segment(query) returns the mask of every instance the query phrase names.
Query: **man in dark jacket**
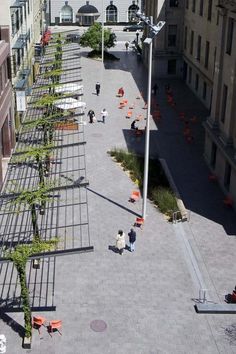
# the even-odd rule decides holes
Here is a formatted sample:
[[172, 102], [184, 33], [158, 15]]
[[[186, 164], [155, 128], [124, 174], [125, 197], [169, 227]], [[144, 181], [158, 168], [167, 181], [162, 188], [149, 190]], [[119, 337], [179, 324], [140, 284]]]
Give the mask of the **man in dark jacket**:
[[97, 82], [95, 86], [97, 97], [100, 93], [100, 88], [101, 86], [99, 82]]
[[136, 233], [132, 227], [128, 235], [129, 237], [130, 248], [130, 252], [133, 252], [135, 249]]
[[90, 120], [89, 122], [91, 123], [95, 122], [93, 120], [95, 116], [95, 114], [93, 110], [91, 109], [90, 109], [87, 115], [88, 115], [88, 116]]

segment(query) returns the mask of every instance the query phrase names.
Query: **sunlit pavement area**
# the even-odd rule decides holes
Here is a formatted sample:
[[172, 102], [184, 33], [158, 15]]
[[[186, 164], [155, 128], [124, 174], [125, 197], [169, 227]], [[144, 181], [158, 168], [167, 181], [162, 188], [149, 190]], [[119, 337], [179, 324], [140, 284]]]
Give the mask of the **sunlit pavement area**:
[[[144, 148], [144, 137], [136, 138], [130, 130], [131, 119], [126, 119], [126, 111], [118, 109], [119, 101], [116, 94], [119, 87], [124, 86], [126, 100], [135, 104], [134, 115], [145, 114], [143, 99], [135, 99], [142, 92], [145, 98], [147, 72], [133, 51], [126, 52], [122, 41], [111, 51], [121, 60], [105, 63], [104, 69], [101, 62], [86, 58], [87, 51], [81, 47], [81, 71], [84, 87], [84, 99], [87, 104], [87, 111], [93, 109], [98, 119], [103, 108], [107, 108], [108, 116], [105, 124], [98, 122], [91, 125], [85, 113], [86, 158], [87, 176], [90, 183], [88, 189], [88, 201], [91, 242], [95, 249], [93, 253], [56, 258], [55, 291], [55, 312], [39, 313], [49, 319], [61, 319], [63, 323], [62, 334], [54, 333], [52, 339], [43, 327], [40, 336], [37, 330], [33, 331], [32, 350], [26, 351], [21, 348], [21, 337], [2, 320], [1, 331], [7, 338], [7, 353], [61, 353], [106, 354], [207, 353], [236, 353], [236, 336], [229, 336], [229, 331], [236, 324], [235, 315], [200, 315], [195, 313], [194, 305], [199, 296], [199, 289], [206, 288], [207, 300], [224, 303], [224, 295], [234, 289], [234, 270], [236, 225], [234, 212], [223, 207], [223, 195], [218, 186], [208, 181], [209, 171], [204, 161], [203, 152], [204, 131], [201, 122], [205, 120], [207, 113], [203, 106], [180, 81], [170, 81], [176, 104], [175, 110], [167, 104], [165, 92], [166, 81], [159, 81], [157, 99], [162, 115], [160, 122], [151, 121], [150, 156], [165, 159], [176, 185], [189, 212], [189, 221], [170, 225], [152, 204], [148, 201], [146, 221], [143, 230], [137, 230], [136, 250], [131, 254], [127, 249], [122, 256], [112, 251], [118, 229], [123, 229], [127, 235], [142, 207], [142, 201], [132, 204], [128, 202], [131, 190], [137, 188], [121, 167], [112, 160], [107, 151], [113, 147], [123, 147], [142, 153]], [[197, 115], [198, 120], [193, 128], [194, 142], [188, 145], [183, 136], [183, 125], [178, 116], [178, 110], [184, 110], [190, 116]], [[9, 318], [23, 324], [23, 313], [10, 313]], [[95, 96], [95, 81], [101, 82], [101, 95]]]

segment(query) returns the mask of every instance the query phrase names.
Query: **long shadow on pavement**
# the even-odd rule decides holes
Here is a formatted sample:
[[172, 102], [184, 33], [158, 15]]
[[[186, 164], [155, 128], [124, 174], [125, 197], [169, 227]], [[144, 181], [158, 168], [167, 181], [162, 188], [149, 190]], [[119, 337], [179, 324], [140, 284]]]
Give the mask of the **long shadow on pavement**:
[[[154, 99], [159, 105], [159, 109], [161, 113], [161, 118], [158, 122], [154, 122], [158, 127], [158, 131], [151, 131], [150, 148], [150, 155], [159, 155], [159, 157], [165, 159], [185, 205], [189, 210], [215, 222], [223, 226], [228, 235], [236, 235], [236, 221], [234, 209], [225, 208], [223, 203], [224, 195], [218, 184], [209, 183], [208, 176], [211, 173], [204, 159], [204, 146], [205, 132], [202, 124], [206, 119], [209, 113], [205, 107], [191, 91], [183, 81], [177, 79], [156, 81], [152, 79], [158, 83], [159, 91], [157, 95]], [[143, 93], [144, 101], [146, 96], [147, 78], [147, 71], [142, 62], [138, 61], [136, 53], [113, 50], [112, 53], [119, 57], [121, 61], [105, 62], [105, 70], [122, 70], [131, 73], [139, 91]], [[183, 110], [189, 122], [193, 116], [197, 115], [197, 122], [191, 124], [191, 128], [193, 136], [193, 142], [189, 145], [184, 138], [184, 122], [180, 121], [179, 114]], [[144, 150], [144, 136], [139, 140], [135, 139], [127, 129], [124, 134], [128, 149], [136, 150], [141, 155]], [[172, 89], [174, 100], [177, 105], [173, 108], [168, 104], [165, 90], [165, 86], [168, 81]], [[126, 91], [126, 85], [124, 87]]]

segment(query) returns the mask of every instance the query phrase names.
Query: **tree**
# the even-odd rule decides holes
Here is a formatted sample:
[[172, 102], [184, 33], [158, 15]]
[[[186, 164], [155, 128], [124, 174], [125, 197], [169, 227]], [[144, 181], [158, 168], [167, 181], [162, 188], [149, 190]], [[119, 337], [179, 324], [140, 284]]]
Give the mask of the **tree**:
[[31, 218], [33, 229], [33, 235], [35, 239], [36, 240], [41, 241], [38, 224], [37, 218], [37, 214], [36, 210], [38, 205], [41, 210], [42, 210], [41, 214], [45, 213], [44, 212], [46, 202], [51, 200], [54, 198], [53, 195], [48, 194], [51, 192], [52, 188], [53, 187], [48, 184], [46, 185], [40, 185], [34, 190], [24, 190], [19, 193], [16, 197], [10, 198], [12, 199], [8, 202], [12, 205], [17, 205], [17, 212], [20, 212], [22, 207], [24, 209], [26, 204], [27, 205], [28, 205], [30, 209]]
[[53, 250], [57, 244], [59, 240], [57, 237], [48, 241], [40, 241], [35, 238], [31, 244], [19, 244], [13, 249], [6, 251], [5, 257], [13, 261], [17, 271], [20, 283], [22, 304], [23, 306], [24, 317], [25, 327], [24, 325], [25, 331], [25, 337], [29, 338], [32, 334], [32, 317], [31, 313], [29, 293], [26, 280], [26, 264], [30, 256], [47, 251]]
[[[80, 45], [83, 47], [89, 47], [96, 51], [101, 52], [102, 48], [102, 26], [100, 23], [96, 23], [90, 27], [89, 28], [81, 37], [80, 40]], [[115, 46], [116, 38], [116, 34], [112, 33], [110, 29], [104, 29], [104, 48], [107, 49]]]

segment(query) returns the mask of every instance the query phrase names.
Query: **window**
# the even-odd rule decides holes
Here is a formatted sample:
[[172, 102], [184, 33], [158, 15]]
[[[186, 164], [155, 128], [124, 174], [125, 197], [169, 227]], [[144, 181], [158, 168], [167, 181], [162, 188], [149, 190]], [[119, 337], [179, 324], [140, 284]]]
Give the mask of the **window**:
[[192, 69], [193, 68], [189, 67], [189, 71], [188, 80], [189, 85], [190, 84], [192, 80]]
[[169, 2], [169, 6], [172, 7], [178, 7], [179, 3], [179, 1], [174, 0], [170, 0]]
[[202, 0], [200, 0], [199, 5], [199, 15], [202, 16], [203, 16], [204, 1]]
[[186, 0], [186, 9], [189, 9], [189, 0]]
[[106, 9], [106, 22], [117, 22], [117, 8], [114, 4], [113, 6], [113, 2], [112, 0], [110, 4]]
[[207, 17], [208, 21], [211, 21], [212, 15], [212, 0], [208, 0], [208, 12]]
[[218, 27], [219, 23], [219, 19], [220, 13], [221, 12], [217, 11], [217, 17], [216, 24]]
[[226, 112], [227, 102], [228, 88], [224, 83], [223, 88], [222, 96], [221, 113], [221, 122], [224, 123], [225, 119], [225, 114]]
[[19, 12], [18, 9], [15, 13], [15, 19], [16, 23], [15, 21], [16, 27], [16, 31], [18, 31], [20, 26], [19, 23]]
[[195, 90], [198, 91], [199, 83], [199, 76], [200, 75], [196, 74], [195, 79]]
[[20, 25], [24, 24], [23, 23], [23, 9], [22, 6], [19, 10], [20, 18]]
[[16, 58], [17, 62], [17, 65], [20, 66], [21, 62], [21, 56], [20, 49], [17, 49], [17, 60]]
[[225, 166], [224, 181], [224, 185], [227, 190], [229, 190], [231, 177], [231, 166], [226, 160]]
[[26, 22], [27, 10], [26, 5], [25, 3], [24, 10], [24, 19]]
[[196, 59], [199, 61], [200, 61], [201, 53], [201, 37], [199, 34], [197, 44], [197, 55]]
[[170, 59], [172, 60], [168, 60], [168, 74], [171, 75], [175, 75], [176, 73], [176, 60], [174, 59]]
[[209, 55], [210, 45], [209, 41], [206, 41], [205, 54], [205, 61], [204, 65], [206, 69], [208, 69], [209, 59]]
[[228, 21], [227, 36], [226, 49], [226, 53], [230, 55], [231, 55], [232, 45], [233, 36], [234, 26], [234, 20], [231, 18], [229, 18]]
[[2, 80], [2, 86], [5, 87], [7, 80], [7, 73], [6, 62], [5, 60], [2, 64], [1, 68]]
[[128, 12], [128, 21], [130, 22], [134, 22], [136, 19], [136, 14], [139, 9], [139, 8], [135, 3], [135, 1], [133, 1], [133, 3], [130, 7], [129, 5]]
[[69, 23], [73, 22], [73, 11], [71, 7], [71, 6], [68, 5], [68, 1], [66, 1], [64, 6], [61, 9], [61, 23]]
[[15, 76], [17, 71], [16, 60], [16, 54], [13, 54], [12, 57], [12, 64], [13, 72], [13, 76]]
[[216, 161], [217, 147], [215, 143], [213, 142], [212, 142], [211, 157], [210, 163], [212, 168], [214, 169], [215, 167]]
[[204, 100], [206, 99], [207, 89], [207, 85], [205, 81], [203, 84], [203, 89], [202, 96]]
[[187, 26], [185, 26], [184, 37], [184, 48], [186, 51], [187, 47]]
[[13, 13], [11, 16], [11, 20], [12, 34], [14, 35], [16, 31], [15, 17]]
[[190, 46], [190, 54], [192, 55], [193, 54], [193, 50], [194, 36], [194, 31], [191, 31]]
[[168, 47], [174, 47], [176, 46], [177, 32], [177, 25], [169, 25], [168, 28]]
[[192, 12], [195, 12], [196, 8], [196, 0], [192, 0]]
[[0, 95], [2, 91], [3, 90], [2, 77], [2, 69], [0, 66]]

